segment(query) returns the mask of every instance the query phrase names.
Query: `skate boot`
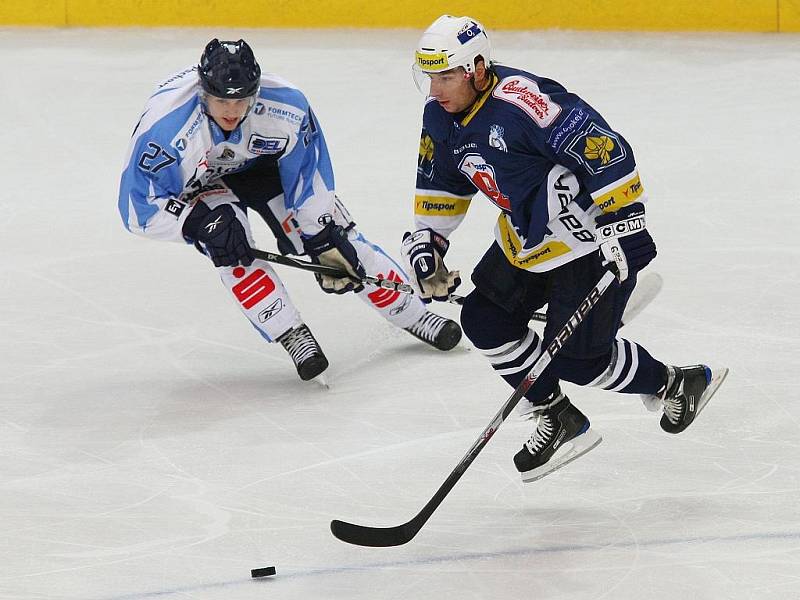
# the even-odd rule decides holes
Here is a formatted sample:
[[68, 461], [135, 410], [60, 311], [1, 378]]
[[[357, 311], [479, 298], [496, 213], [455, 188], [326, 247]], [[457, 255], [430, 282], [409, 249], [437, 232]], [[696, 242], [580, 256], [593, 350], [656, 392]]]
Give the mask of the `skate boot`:
[[667, 432], [675, 434], [683, 431], [690, 425], [705, 406], [718, 387], [724, 380], [728, 372], [727, 368], [715, 370], [713, 374], [710, 368], [704, 365], [680, 367], [667, 366], [667, 381], [664, 388], [657, 396], [663, 404], [663, 413], [660, 423], [662, 429]]
[[278, 340], [292, 358], [300, 378], [305, 381], [320, 375], [329, 365], [327, 360], [320, 346], [306, 325], [302, 324], [290, 330], [281, 336]]
[[404, 329], [415, 337], [428, 344], [440, 350], [446, 351], [451, 349], [456, 346], [462, 335], [461, 327], [454, 321], [437, 315], [427, 310], [416, 323]]
[[591, 450], [602, 441], [602, 437], [591, 429], [589, 420], [573, 405], [565, 395], [558, 391], [550, 397], [556, 396], [551, 402], [539, 411], [537, 426], [530, 438], [514, 458], [514, 463], [524, 482], [534, 481], [565, 465]]

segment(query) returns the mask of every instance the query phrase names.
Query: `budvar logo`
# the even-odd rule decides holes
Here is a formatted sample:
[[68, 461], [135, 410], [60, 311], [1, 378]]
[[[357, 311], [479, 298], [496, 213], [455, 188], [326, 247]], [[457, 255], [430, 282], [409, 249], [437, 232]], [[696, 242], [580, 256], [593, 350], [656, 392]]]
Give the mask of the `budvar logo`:
[[540, 91], [536, 82], [524, 77], [517, 77], [504, 80], [494, 89], [492, 96], [518, 106], [523, 110], [542, 128], [550, 126], [561, 112], [561, 106], [550, 99], [549, 95]]
[[[400, 295], [400, 292], [395, 290], [383, 288], [379, 288], [367, 295], [376, 308], [384, 308], [395, 302]], [[399, 283], [403, 283], [402, 279], [395, 271], [391, 270], [385, 279]], [[384, 278], [382, 274], [376, 275], [379, 279]]]
[[275, 284], [263, 269], [257, 268], [248, 274], [244, 267], [238, 266], [233, 269], [233, 277], [242, 280], [232, 287], [232, 291], [237, 299], [245, 309], [249, 309], [257, 304], [275, 290]]

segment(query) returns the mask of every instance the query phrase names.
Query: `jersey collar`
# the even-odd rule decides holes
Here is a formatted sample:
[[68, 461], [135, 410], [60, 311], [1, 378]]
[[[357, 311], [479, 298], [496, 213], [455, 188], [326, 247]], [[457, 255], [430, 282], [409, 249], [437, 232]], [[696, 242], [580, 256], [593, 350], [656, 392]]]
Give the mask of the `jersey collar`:
[[490, 84], [484, 92], [483, 91], [461, 121], [460, 126], [466, 126], [483, 106], [489, 97], [499, 81], [496, 75], [493, 72]]

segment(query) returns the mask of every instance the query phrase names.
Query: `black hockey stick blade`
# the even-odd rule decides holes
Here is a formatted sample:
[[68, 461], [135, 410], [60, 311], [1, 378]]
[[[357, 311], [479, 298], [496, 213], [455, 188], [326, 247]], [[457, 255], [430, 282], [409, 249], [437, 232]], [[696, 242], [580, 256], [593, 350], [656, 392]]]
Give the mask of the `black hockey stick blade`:
[[389, 527], [372, 527], [358, 525], [338, 520], [333, 520], [330, 525], [331, 531], [335, 537], [344, 542], [356, 545], [371, 547], [386, 547], [403, 545], [411, 540], [418, 532], [421, 526], [415, 526], [414, 520], [399, 526]]

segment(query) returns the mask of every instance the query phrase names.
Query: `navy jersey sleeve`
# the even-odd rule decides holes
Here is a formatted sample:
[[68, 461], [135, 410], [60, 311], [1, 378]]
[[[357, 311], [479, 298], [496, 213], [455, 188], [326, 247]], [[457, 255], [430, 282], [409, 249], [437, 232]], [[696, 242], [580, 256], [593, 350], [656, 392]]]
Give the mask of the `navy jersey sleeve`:
[[453, 162], [451, 150], [446, 143], [447, 128], [452, 119], [434, 102], [427, 102], [425, 109], [418, 156], [414, 210], [415, 226], [419, 228], [431, 228], [447, 238], [463, 220], [476, 190], [472, 184], [460, 173]]

